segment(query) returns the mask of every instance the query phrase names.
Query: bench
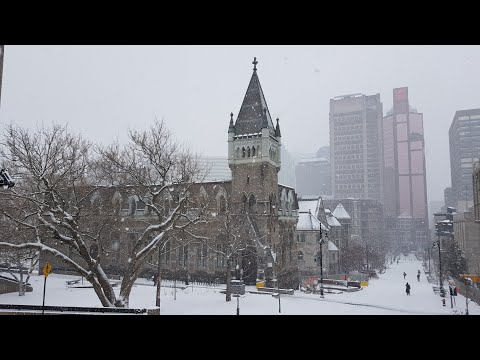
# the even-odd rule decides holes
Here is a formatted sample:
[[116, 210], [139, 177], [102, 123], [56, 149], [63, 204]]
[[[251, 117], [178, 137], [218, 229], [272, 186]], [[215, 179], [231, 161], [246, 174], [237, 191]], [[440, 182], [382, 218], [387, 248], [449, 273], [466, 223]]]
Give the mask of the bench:
[[74, 280], [67, 280], [66, 283], [67, 285], [71, 285], [80, 283], [81, 279], [76, 279]]

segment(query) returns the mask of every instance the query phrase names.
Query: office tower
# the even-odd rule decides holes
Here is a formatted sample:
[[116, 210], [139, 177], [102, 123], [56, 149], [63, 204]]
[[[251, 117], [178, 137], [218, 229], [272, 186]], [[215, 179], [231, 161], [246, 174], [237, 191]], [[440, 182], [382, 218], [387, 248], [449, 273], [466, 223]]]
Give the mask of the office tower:
[[451, 179], [451, 185], [455, 204], [450, 206], [456, 207], [458, 212], [467, 211], [473, 204], [472, 175], [474, 164], [478, 161], [480, 152], [480, 109], [457, 110], [449, 130], [450, 161]]
[[407, 87], [393, 89], [393, 109], [389, 111], [383, 120], [384, 187], [384, 211], [387, 231], [391, 236], [391, 240], [404, 251], [416, 249], [427, 239], [428, 229], [428, 210], [426, 180], [425, 151], [423, 124], [423, 115], [409, 105]]
[[383, 112], [379, 94], [373, 95], [353, 94], [336, 97], [330, 100], [330, 154], [332, 194], [335, 198], [349, 198], [374, 199], [383, 203], [383, 170], [382, 165], [381, 124]]

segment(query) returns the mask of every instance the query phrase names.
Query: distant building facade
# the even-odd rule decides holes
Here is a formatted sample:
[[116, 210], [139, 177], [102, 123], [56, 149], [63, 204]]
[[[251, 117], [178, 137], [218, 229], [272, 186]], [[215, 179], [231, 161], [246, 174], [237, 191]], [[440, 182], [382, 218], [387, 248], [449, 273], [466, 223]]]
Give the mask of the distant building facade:
[[454, 238], [462, 253], [463, 257], [467, 260], [468, 270], [468, 274], [473, 274], [480, 275], [480, 223], [475, 221], [475, 218], [473, 212], [467, 212], [457, 213], [453, 214], [453, 224]]
[[[320, 248], [322, 253], [321, 260], [324, 275], [337, 273], [338, 269], [339, 253], [338, 245], [339, 239], [337, 236], [339, 233], [337, 228], [341, 225], [334, 219], [333, 215], [327, 215], [321, 197], [308, 197], [304, 199], [300, 198], [298, 200], [299, 209], [298, 214], [298, 220], [296, 228], [297, 239], [298, 263], [300, 278], [302, 281], [306, 278], [312, 276], [318, 276], [320, 273]], [[320, 236], [322, 236], [324, 243], [320, 247]]]
[[331, 195], [331, 187], [330, 164], [328, 160], [324, 158], [309, 158], [299, 160], [295, 168], [296, 183], [295, 188], [298, 195]]
[[445, 201], [444, 207], [442, 210], [442, 212], [446, 212], [447, 207], [456, 207], [456, 202], [455, 195], [453, 191], [452, 187], [448, 187], [444, 189], [444, 203]]
[[330, 100], [330, 116], [329, 120], [330, 140], [330, 159], [332, 178], [332, 195], [336, 198], [346, 198], [350, 197], [364, 199], [373, 199], [383, 203], [383, 169], [382, 162], [383, 158], [382, 137], [382, 123], [383, 109], [379, 94], [373, 95], [354, 94], [336, 97]]
[[456, 112], [449, 130], [450, 159], [451, 185], [456, 208], [460, 212], [467, 211], [473, 204], [472, 174], [475, 163], [479, 160], [480, 148], [480, 109], [470, 109], [468, 110], [460, 110]]
[[[365, 266], [368, 261], [370, 266], [381, 266], [384, 262], [388, 245], [385, 239], [385, 229], [383, 211], [383, 204], [376, 200], [370, 199], [356, 199], [352, 198], [338, 199], [324, 197], [324, 202], [325, 208], [333, 209], [333, 214], [343, 227], [344, 223], [349, 230], [349, 236], [348, 242], [350, 249], [354, 245], [365, 249], [363, 256]], [[341, 244], [340, 253], [346, 253], [343, 249]], [[347, 270], [361, 270], [357, 268]]]
[[401, 248], [405, 251], [414, 250], [422, 246], [428, 238], [429, 230], [424, 135], [423, 124], [423, 115], [410, 106], [408, 96], [408, 87], [393, 89], [393, 108], [383, 119], [383, 136], [384, 212], [389, 240], [395, 248]]

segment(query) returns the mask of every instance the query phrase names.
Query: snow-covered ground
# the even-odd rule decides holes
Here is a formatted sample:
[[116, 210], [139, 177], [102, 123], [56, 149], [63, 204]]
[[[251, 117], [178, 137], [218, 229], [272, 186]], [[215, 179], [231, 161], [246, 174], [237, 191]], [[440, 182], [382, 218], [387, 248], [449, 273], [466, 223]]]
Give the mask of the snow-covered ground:
[[[412, 255], [400, 259], [399, 264], [393, 263], [384, 274], [379, 274], [379, 279], [371, 279], [368, 286], [359, 291], [339, 294], [328, 294], [322, 299], [317, 295], [301, 293], [298, 289], [294, 295], [282, 295], [280, 299], [281, 314], [316, 315], [384, 315], [420, 314], [424, 315], [459, 314], [465, 312], [465, 298], [459, 294], [456, 298], [453, 310], [450, 305], [450, 297], [446, 296], [446, 306], [442, 305], [441, 297], [433, 292], [432, 284], [428, 283], [421, 263]], [[172, 287], [163, 286], [161, 292], [161, 314], [177, 315], [189, 314], [236, 315], [237, 299], [233, 296], [231, 302], [225, 302], [225, 295], [220, 292], [224, 286], [212, 287], [202, 287], [193, 285], [183, 289], [177, 289], [175, 295]], [[47, 279], [45, 305], [86, 306], [101, 306], [92, 288], [68, 288], [65, 281], [77, 277], [51, 273]], [[239, 301], [241, 315], [252, 314], [279, 315], [279, 301], [269, 294], [253, 294], [247, 292]], [[14, 293], [0, 295], [0, 304], [23, 304], [42, 305], [44, 276], [32, 276], [30, 282], [35, 290], [21, 297]], [[155, 306], [156, 287], [150, 282], [143, 279], [133, 288], [130, 300], [130, 308], [151, 308]], [[480, 315], [480, 307], [473, 302], [469, 302], [469, 315]], [[407, 280], [411, 286], [411, 295], [407, 296], [405, 290]], [[422, 271], [420, 282], [417, 281], [416, 275], [418, 270]], [[407, 273], [406, 280], [403, 279], [403, 272]], [[165, 285], [171, 285], [171, 282], [161, 282]], [[89, 284], [84, 279], [84, 286]], [[246, 289], [255, 290], [254, 286]]]

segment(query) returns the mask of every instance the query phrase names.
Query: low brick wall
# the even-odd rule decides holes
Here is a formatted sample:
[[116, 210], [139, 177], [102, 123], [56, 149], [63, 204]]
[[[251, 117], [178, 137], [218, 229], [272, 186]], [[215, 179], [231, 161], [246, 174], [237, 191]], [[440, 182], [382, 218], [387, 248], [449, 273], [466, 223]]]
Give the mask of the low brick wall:
[[[3, 276], [0, 276], [0, 294], [16, 292], [20, 291], [19, 290], [19, 285], [17, 281]], [[25, 290], [27, 292], [31, 292], [34, 290], [33, 289], [30, 285], [26, 285]]]

